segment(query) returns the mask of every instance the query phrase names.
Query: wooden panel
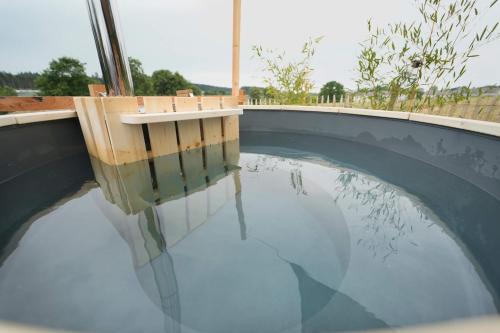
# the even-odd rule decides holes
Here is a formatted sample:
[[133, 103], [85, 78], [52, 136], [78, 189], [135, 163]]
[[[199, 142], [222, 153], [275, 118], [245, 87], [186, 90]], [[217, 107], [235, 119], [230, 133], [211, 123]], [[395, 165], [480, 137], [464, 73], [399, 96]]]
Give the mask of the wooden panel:
[[241, 0], [233, 0], [233, 24], [232, 47], [232, 95], [237, 96], [239, 92], [240, 63], [240, 45], [241, 23]]
[[51, 97], [0, 97], [0, 112], [32, 111], [61, 110], [70, 109], [75, 109], [75, 105], [71, 96], [55, 97], [49, 96]]
[[137, 113], [139, 108], [137, 98], [133, 97], [108, 97], [101, 98], [110, 139], [115, 159], [117, 165], [134, 162], [147, 159], [147, 155], [142, 127], [138, 125], [131, 125], [123, 124], [120, 119], [120, 114], [129, 113]]
[[[239, 139], [239, 116], [229, 116], [223, 118], [223, 129], [224, 141], [230, 141]], [[230, 108], [238, 108], [238, 96], [233, 96], [231, 97], [223, 97], [222, 103], [223, 109]]]
[[[215, 118], [211, 119], [203, 119], [202, 122], [203, 129], [204, 143], [207, 146], [216, 144], [220, 144], [222, 141], [222, 118]], [[221, 97], [202, 97], [201, 102], [201, 110], [216, 110], [221, 108]]]
[[222, 101], [220, 96], [210, 96], [206, 97], [202, 97], [201, 100], [201, 109], [204, 110], [214, 110], [221, 109], [221, 103]]
[[199, 110], [197, 97], [176, 97], [174, 98], [175, 110], [176, 112], [197, 111]]
[[191, 89], [186, 89], [184, 90], [177, 90], [176, 92], [176, 96], [181, 97], [192, 97], [193, 95], [193, 90]]
[[15, 119], [17, 124], [24, 124], [49, 121], [64, 119], [73, 118], [77, 117], [76, 111], [72, 110], [59, 110], [57, 111], [33, 112], [20, 113], [12, 114]]
[[211, 118], [218, 118], [233, 115], [243, 115], [243, 109], [220, 109], [216, 110], [194, 111], [161, 113], [143, 114], [124, 114], [120, 115], [121, 123], [134, 125], [143, 124], [147, 124], [178, 121], [191, 120], [197, 120]]
[[115, 159], [107, 127], [101, 98], [87, 97], [83, 97], [82, 100], [84, 106], [87, 112], [87, 116], [91, 127], [94, 140], [96, 147], [97, 157], [102, 161], [113, 166], [115, 163]]
[[4, 126], [8, 126], [16, 124], [16, 121], [14, 116], [10, 115], [2, 115], [4, 116], [0, 116], [0, 127]]
[[[180, 150], [183, 151], [201, 147], [201, 139], [200, 124], [199, 120], [187, 120], [177, 122], [178, 128], [180, 146]], [[198, 111], [198, 101], [196, 97], [176, 97], [174, 100], [176, 112], [181, 112]]]
[[75, 97], [74, 102], [80, 125], [87, 148], [89, 154], [92, 156], [98, 157], [97, 149], [93, 134], [91, 125], [89, 120], [84, 102], [81, 97]]
[[91, 97], [100, 97], [105, 96], [106, 92], [106, 89], [104, 84], [89, 84], [88, 86], [89, 92]]
[[[174, 123], [155, 123], [153, 124], [148, 124], [149, 135], [151, 144], [152, 156], [155, 157], [174, 153], [178, 152], [178, 146], [175, 125]], [[161, 113], [166, 113], [173, 112], [173, 101], [172, 97], [144, 97], [144, 109], [146, 114]]]

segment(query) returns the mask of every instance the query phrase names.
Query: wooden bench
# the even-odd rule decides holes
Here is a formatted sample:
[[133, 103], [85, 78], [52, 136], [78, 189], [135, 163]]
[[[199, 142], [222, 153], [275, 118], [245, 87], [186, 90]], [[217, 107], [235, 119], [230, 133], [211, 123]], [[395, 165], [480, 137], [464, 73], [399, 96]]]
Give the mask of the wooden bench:
[[[137, 97], [75, 97], [75, 105], [89, 153], [93, 156], [108, 164], [119, 165], [143, 160], [149, 157], [156, 157], [239, 139], [239, 122], [238, 118], [243, 112], [238, 106], [238, 97], [223, 96], [195, 97], [181, 97], [160, 96], [156, 97], [143, 97], [144, 108], [139, 108], [139, 101]], [[150, 150], [145, 149], [149, 141]], [[147, 127], [147, 131], [143, 131], [143, 126]]]

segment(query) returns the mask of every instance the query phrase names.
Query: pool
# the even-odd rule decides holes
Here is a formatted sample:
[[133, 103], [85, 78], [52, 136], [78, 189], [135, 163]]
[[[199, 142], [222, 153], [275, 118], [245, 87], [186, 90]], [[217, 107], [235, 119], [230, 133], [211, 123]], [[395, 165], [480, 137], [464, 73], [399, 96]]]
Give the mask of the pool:
[[[265, 124], [261, 123], [264, 112], [250, 111], [242, 118], [240, 141], [114, 168], [79, 155], [65, 159], [55, 170], [79, 170], [72, 182], [37, 193], [38, 204], [25, 213], [22, 204], [11, 207], [9, 227], [2, 229], [0, 260], [0, 319], [45, 327], [77, 331], [118, 332], [328, 332], [399, 327], [497, 314], [500, 308], [500, 265], [497, 259], [500, 248], [500, 204], [496, 174], [488, 172], [496, 162], [484, 147], [481, 168], [464, 176], [470, 166], [456, 157], [452, 171], [441, 166], [451, 163], [449, 135], [469, 135], [436, 128], [414, 128], [418, 131], [440, 131], [434, 141], [436, 150], [445, 149], [449, 152], [427, 157], [414, 145], [426, 141], [391, 119], [377, 124], [362, 122], [371, 129], [349, 127], [350, 117], [338, 118], [329, 126], [319, 113], [309, 115], [310, 133], [283, 127], [281, 116], [301, 124], [303, 114], [266, 113]], [[23, 186], [9, 186], [13, 197], [22, 197]], [[338, 126], [349, 133], [329, 135], [320, 126], [331, 130]], [[496, 139], [478, 137], [478, 145], [495, 145]], [[393, 141], [380, 137], [389, 123]], [[49, 177], [53, 169], [31, 171]], [[395, 140], [398, 130], [405, 134], [399, 144]], [[44, 191], [55, 200], [43, 201]], [[477, 156], [473, 145], [467, 153]]]

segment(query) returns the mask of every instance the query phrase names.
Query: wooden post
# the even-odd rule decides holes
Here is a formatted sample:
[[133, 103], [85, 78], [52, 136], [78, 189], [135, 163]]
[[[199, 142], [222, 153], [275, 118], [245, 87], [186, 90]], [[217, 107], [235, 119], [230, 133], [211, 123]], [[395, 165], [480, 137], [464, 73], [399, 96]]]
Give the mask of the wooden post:
[[232, 63], [232, 96], [239, 96], [239, 87], [240, 65], [240, 36], [241, 14], [241, 0], [233, 0], [233, 28]]
[[[229, 116], [223, 118], [223, 133], [225, 142], [239, 139], [239, 116]], [[238, 102], [237, 97], [223, 97], [222, 102], [222, 108], [238, 108]]]

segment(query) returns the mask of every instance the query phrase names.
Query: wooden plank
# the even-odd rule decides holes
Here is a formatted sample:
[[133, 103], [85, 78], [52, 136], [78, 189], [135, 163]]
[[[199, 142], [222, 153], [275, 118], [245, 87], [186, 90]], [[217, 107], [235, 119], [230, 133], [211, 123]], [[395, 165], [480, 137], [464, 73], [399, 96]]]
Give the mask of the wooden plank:
[[176, 96], [179, 97], [192, 97], [194, 96], [193, 91], [192, 89], [185, 89], [183, 90], [177, 90], [176, 92]]
[[[178, 147], [175, 123], [171, 122], [172, 123], [152, 123], [148, 124], [149, 137], [151, 145], [152, 155], [154, 157], [170, 154], [178, 152]], [[172, 97], [144, 97], [144, 109], [146, 114], [153, 114], [174, 113]]]
[[104, 84], [89, 84], [88, 86], [89, 92], [91, 97], [101, 97], [106, 95], [106, 88]]
[[55, 97], [51, 96], [45, 97], [14, 97], [0, 97], [0, 112], [36, 111], [59, 110], [75, 109], [73, 98], [72, 96]]
[[[222, 141], [222, 117], [206, 119], [202, 120], [203, 133], [203, 137], [205, 146], [220, 144]], [[214, 110], [221, 109], [221, 97], [202, 97], [201, 102], [201, 108], [204, 113], [208, 112], [205, 110]]]
[[97, 157], [102, 161], [110, 165], [115, 165], [115, 159], [107, 127], [101, 98], [91, 97], [82, 97], [82, 101], [87, 112], [87, 116], [92, 130], [92, 134], [96, 145]]
[[54, 111], [36, 112], [20, 113], [14, 115], [17, 124], [24, 124], [40, 122], [58, 120], [62, 119], [75, 118], [77, 115], [74, 110], [62, 110], [60, 111]]
[[[230, 141], [239, 139], [239, 117], [236, 115], [223, 118], [223, 129], [224, 141]], [[233, 96], [231, 97], [223, 97], [222, 102], [222, 106], [224, 109], [229, 108], [237, 108], [238, 104], [238, 96]]]
[[81, 97], [75, 97], [74, 102], [80, 125], [84, 139], [88, 152], [91, 156], [98, 157], [98, 154], [96, 144], [94, 140], [94, 136], [92, 130], [91, 124], [87, 114], [86, 107]]
[[121, 123], [134, 125], [159, 123], [180, 121], [193, 120], [199, 120], [209, 118], [217, 118], [229, 116], [234, 115], [239, 115], [243, 114], [243, 109], [222, 109], [220, 110], [209, 110], [201, 112], [200, 111], [165, 113], [143, 114], [124, 114], [120, 116]]
[[[180, 150], [183, 151], [201, 147], [201, 139], [200, 124], [199, 120], [187, 120], [183, 121], [177, 121], [180, 146]], [[174, 97], [175, 111], [178, 112], [192, 112], [198, 110], [198, 101], [196, 97]]]
[[106, 97], [101, 98], [110, 139], [115, 159], [115, 164], [119, 165], [144, 160], [148, 158], [143, 134], [142, 127], [137, 125], [131, 125], [123, 124], [120, 119], [120, 114], [131, 113], [137, 113], [139, 109], [137, 98], [133, 97]]
[[240, 66], [240, 47], [241, 7], [241, 0], [233, 0], [233, 25], [232, 48], [232, 96], [239, 96], [239, 88]]
[[1, 116], [0, 117], [0, 127], [5, 126], [7, 126], [16, 124], [16, 121], [14, 116], [10, 115], [3, 115]]

